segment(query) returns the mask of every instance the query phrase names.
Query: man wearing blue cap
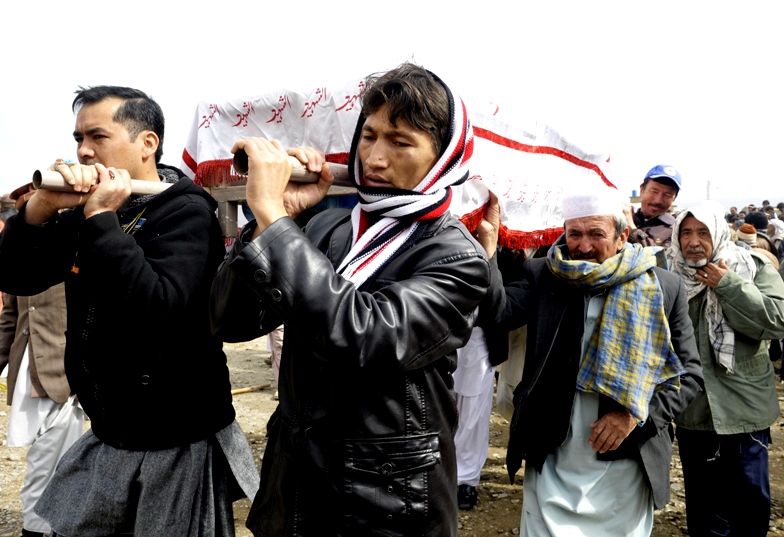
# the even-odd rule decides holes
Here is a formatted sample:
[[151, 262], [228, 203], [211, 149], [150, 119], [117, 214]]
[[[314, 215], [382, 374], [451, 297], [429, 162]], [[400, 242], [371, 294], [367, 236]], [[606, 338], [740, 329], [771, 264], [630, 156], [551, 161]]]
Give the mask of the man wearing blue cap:
[[666, 248], [670, 246], [674, 221], [674, 217], [667, 212], [676, 198], [681, 187], [681, 177], [679, 173], [674, 167], [667, 165], [657, 165], [648, 171], [640, 188], [641, 207], [633, 215], [630, 207], [626, 209], [626, 215], [631, 231], [627, 242], [640, 244], [644, 246], [659, 246]]

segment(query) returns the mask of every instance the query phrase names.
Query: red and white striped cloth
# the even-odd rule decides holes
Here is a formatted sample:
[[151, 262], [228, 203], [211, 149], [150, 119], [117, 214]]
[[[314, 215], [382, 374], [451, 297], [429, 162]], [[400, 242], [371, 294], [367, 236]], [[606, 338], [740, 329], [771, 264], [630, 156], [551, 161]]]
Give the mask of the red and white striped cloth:
[[[471, 178], [464, 184], [454, 188], [450, 210], [471, 230], [480, 222], [488, 197], [488, 189], [498, 195], [501, 205], [500, 244], [515, 249], [537, 247], [552, 243], [562, 232], [563, 217], [560, 204], [563, 193], [615, 187], [612, 181], [608, 155], [588, 153], [572, 144], [562, 135], [546, 125], [522, 126], [500, 121], [497, 117], [472, 110], [469, 103], [468, 115], [474, 130], [474, 149], [470, 169]], [[256, 136], [279, 139], [285, 147], [309, 145], [325, 152], [328, 161], [346, 164], [353, 134], [360, 112], [360, 96], [364, 86], [364, 80], [356, 79], [334, 87], [323, 86], [304, 93], [286, 90], [217, 102], [202, 102], [198, 106], [182, 159], [182, 169], [199, 184], [206, 186], [243, 180], [232, 168], [230, 150], [236, 140]]]

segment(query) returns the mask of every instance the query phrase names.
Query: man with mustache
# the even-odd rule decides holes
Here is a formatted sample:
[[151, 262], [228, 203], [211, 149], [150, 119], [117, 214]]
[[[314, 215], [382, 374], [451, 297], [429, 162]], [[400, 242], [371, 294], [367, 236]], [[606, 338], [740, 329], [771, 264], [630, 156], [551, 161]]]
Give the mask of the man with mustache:
[[[79, 164], [58, 161], [52, 166], [73, 189], [65, 192], [35, 190], [0, 236], [0, 289], [18, 296], [32, 296], [64, 281], [67, 316], [64, 362], [69, 385], [91, 420], [91, 428], [64, 455], [34, 510], [58, 535], [202, 536], [234, 535], [233, 500], [256, 494], [255, 467], [251, 450], [235, 418], [228, 368], [221, 344], [210, 332], [208, 303], [211, 280], [226, 251], [215, 212], [216, 202], [178, 169], [160, 163], [165, 122], [161, 107], [141, 90], [115, 86], [98, 86], [79, 90], [72, 106], [76, 119], [73, 133]], [[131, 179], [171, 185], [157, 195], [131, 195]]]
[[688, 531], [690, 536], [724, 535], [763, 536], [767, 534], [771, 506], [768, 467], [768, 446], [771, 440], [769, 428], [779, 416], [774, 370], [769, 359], [766, 340], [776, 340], [784, 337], [784, 282], [769, 261], [753, 251], [741, 249], [731, 241], [722, 206], [714, 202], [707, 202], [690, 208], [679, 215], [673, 227], [675, 239], [667, 253], [671, 270], [682, 277], [689, 299], [689, 315], [693, 324], [703, 367], [705, 388], [675, 421], [684, 477]]
[[654, 507], [662, 508], [670, 499], [671, 420], [687, 406], [702, 386], [699, 358], [690, 323], [684, 286], [675, 276], [658, 266], [654, 250], [626, 243], [629, 231], [619, 196], [609, 193], [572, 195], [563, 198], [564, 234], [550, 249], [546, 258], [526, 260], [521, 279], [503, 287], [494, 256], [499, 224], [497, 202], [492, 200], [478, 235], [491, 260], [491, 286], [480, 308], [480, 324], [496, 325], [511, 330], [527, 324], [526, 357], [522, 380], [516, 389], [506, 466], [512, 479], [525, 458], [524, 495], [521, 535], [538, 537], [567, 535], [646, 536], [652, 532]]
[[667, 248], [671, 242], [674, 217], [667, 212], [675, 200], [681, 187], [681, 177], [679, 173], [674, 167], [667, 165], [657, 165], [648, 171], [643, 182], [640, 186], [641, 207], [633, 215], [630, 207], [626, 207], [625, 211], [630, 230], [628, 241], [646, 246], [659, 246]]

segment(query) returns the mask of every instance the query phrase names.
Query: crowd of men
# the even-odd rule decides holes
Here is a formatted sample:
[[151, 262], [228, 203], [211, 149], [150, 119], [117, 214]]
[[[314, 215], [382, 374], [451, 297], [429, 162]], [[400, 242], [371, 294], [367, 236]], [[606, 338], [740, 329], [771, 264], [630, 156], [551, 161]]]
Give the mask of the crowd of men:
[[[498, 247], [500, 208], [492, 192], [484, 219], [473, 235], [449, 213], [452, 188], [468, 179], [473, 145], [471, 127], [459, 97], [435, 74], [410, 63], [368, 79], [349, 156], [349, 171], [360, 201], [354, 208], [323, 210], [301, 228], [293, 220], [324, 198], [334, 178], [322, 153], [310, 147], [285, 148], [279, 141], [253, 137], [234, 144], [248, 156], [246, 200], [253, 217], [226, 253], [212, 198], [175, 168], [160, 163], [165, 120], [159, 106], [140, 90], [106, 85], [79, 90], [73, 104], [78, 162], [57, 161], [52, 166], [73, 189], [66, 192], [19, 190], [17, 211], [0, 234], [0, 288], [9, 299], [0, 322], [0, 365], [12, 364], [11, 425], [44, 456], [29, 457], [23, 495], [25, 536], [233, 536], [233, 501], [246, 495], [253, 502], [246, 524], [256, 536], [456, 536], [458, 507], [471, 508], [486, 449], [495, 362], [487, 334], [526, 327], [525, 364], [515, 390], [507, 464], [511, 480], [525, 460], [522, 535], [651, 535], [654, 510], [669, 502], [672, 441], [677, 433], [684, 474], [689, 535], [765, 535], [770, 511], [767, 447], [779, 409], [767, 342], [784, 339], [784, 282], [769, 258], [735, 242], [723, 209], [712, 202], [685, 208], [676, 217], [668, 212], [683, 186], [679, 172], [668, 164], [651, 168], [640, 187], [641, 207], [634, 213], [613, 191], [570, 193], [563, 198], [564, 235], [505, 282]], [[268, 425], [269, 436], [259, 478], [247, 441], [235, 418], [222, 342], [245, 341], [284, 325], [286, 335], [279, 360], [278, 406]], [[36, 341], [37, 303], [66, 326], [54, 325], [61, 353], [51, 357]], [[292, 156], [320, 177], [316, 183], [290, 183]], [[168, 184], [159, 194], [132, 194], [131, 179]], [[84, 410], [92, 428], [77, 439], [71, 432]]]

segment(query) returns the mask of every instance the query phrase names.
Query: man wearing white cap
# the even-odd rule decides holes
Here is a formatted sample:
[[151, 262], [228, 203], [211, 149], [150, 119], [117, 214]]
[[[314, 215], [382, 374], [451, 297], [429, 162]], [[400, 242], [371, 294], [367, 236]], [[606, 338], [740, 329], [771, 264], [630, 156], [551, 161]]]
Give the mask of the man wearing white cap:
[[648, 171], [640, 188], [641, 207], [633, 215], [630, 207], [626, 206], [626, 216], [630, 229], [629, 242], [649, 246], [670, 247], [674, 217], [668, 213], [679, 192], [682, 183], [680, 174], [673, 166], [665, 165], [657, 165]]
[[687, 209], [677, 218], [674, 228], [674, 240], [667, 254], [671, 269], [684, 280], [689, 300], [689, 314], [694, 326], [704, 370], [705, 393], [698, 395], [676, 420], [679, 448], [684, 474], [688, 535], [763, 536], [767, 534], [771, 507], [768, 461], [768, 446], [771, 440], [770, 428], [779, 415], [774, 370], [768, 356], [767, 341], [784, 338], [784, 284], [771, 263], [755, 252], [738, 248], [731, 240], [724, 218], [724, 207], [714, 202], [707, 202]]
[[[512, 420], [507, 465], [512, 480], [525, 458], [524, 499], [520, 533], [531, 536], [566, 535], [641, 536], [651, 535], [654, 507], [661, 508], [670, 500], [669, 471], [673, 420], [702, 388], [701, 371], [683, 283], [658, 266], [654, 250], [626, 243], [629, 232], [620, 199], [609, 192], [598, 195], [571, 195], [563, 200], [565, 231], [545, 257], [525, 262], [522, 279], [503, 288], [498, 270], [492, 272], [492, 284], [479, 314], [495, 313], [495, 318], [482, 320], [512, 329], [528, 324], [526, 362], [521, 383], [515, 391], [515, 413]], [[498, 223], [498, 205], [493, 199], [479, 231], [479, 239], [493, 260]]]

